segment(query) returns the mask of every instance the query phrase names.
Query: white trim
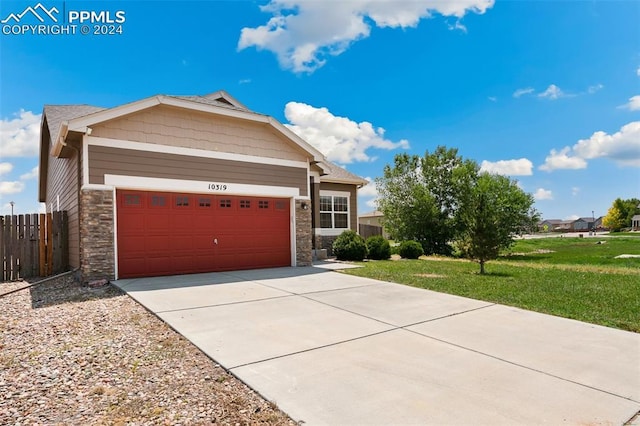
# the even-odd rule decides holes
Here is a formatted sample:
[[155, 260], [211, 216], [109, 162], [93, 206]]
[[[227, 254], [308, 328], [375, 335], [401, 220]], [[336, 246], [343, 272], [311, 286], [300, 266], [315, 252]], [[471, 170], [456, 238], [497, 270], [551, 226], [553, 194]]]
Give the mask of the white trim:
[[291, 262], [291, 266], [297, 266], [297, 246], [296, 223], [296, 200], [293, 198], [291, 198], [290, 205], [290, 246]]
[[[299, 197], [300, 192], [299, 188], [244, 184], [229, 182], [215, 182], [144, 177], [104, 174], [105, 186], [123, 189], [145, 190], [174, 192], [223, 194], [288, 198], [293, 197]], [[226, 190], [221, 190], [209, 189], [211, 184], [226, 185]]]
[[83, 136], [82, 157], [83, 155], [82, 168], [82, 185], [84, 186], [89, 184], [89, 150], [88, 148], [90, 136]]
[[290, 160], [241, 154], [205, 150], [201, 149], [137, 142], [89, 136], [84, 136], [84, 140], [88, 146], [97, 146], [110, 147], [122, 149], [129, 149], [147, 152], [155, 152], [169, 154], [191, 156], [205, 158], [210, 158], [235, 161], [283, 166], [289, 167], [304, 168], [309, 172], [309, 164], [305, 161]]
[[118, 237], [117, 239], [118, 232], [117, 197], [117, 193], [115, 188], [113, 188], [113, 214], [114, 222], [113, 229], [114, 241], [113, 239], [114, 247], [114, 276], [116, 280], [119, 278], [118, 274], [119, 270], [118, 257]]
[[314, 228], [315, 234], [319, 236], [337, 236], [344, 232], [345, 231], [350, 230], [350, 228]]
[[320, 190], [319, 196], [337, 196], [350, 198], [351, 193], [346, 191], [340, 191], [324, 190]]

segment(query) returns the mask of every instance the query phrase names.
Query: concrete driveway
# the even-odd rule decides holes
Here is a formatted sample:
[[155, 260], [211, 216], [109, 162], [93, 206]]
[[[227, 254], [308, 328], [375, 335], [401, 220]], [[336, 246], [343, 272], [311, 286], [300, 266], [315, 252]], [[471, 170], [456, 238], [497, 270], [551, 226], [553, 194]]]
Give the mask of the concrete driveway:
[[640, 335], [495, 304], [342, 274], [321, 267], [287, 268], [138, 279], [119, 280], [114, 283], [169, 324], [208, 355], [294, 418], [307, 424], [603, 424], [624, 424], [640, 411]]

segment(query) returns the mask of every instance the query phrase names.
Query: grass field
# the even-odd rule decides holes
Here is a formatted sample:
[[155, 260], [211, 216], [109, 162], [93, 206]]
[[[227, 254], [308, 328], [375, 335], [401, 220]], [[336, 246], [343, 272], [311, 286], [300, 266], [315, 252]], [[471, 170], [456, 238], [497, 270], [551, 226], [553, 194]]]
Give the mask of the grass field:
[[[629, 236], [597, 239], [562, 238], [549, 238], [518, 241], [506, 255], [497, 260], [487, 263], [487, 275], [478, 275], [479, 265], [468, 261], [448, 258], [430, 257], [417, 260], [395, 260], [362, 262], [363, 268], [349, 269], [346, 273], [378, 279], [522, 308], [592, 323], [636, 332], [640, 332], [640, 259], [614, 259], [618, 254], [640, 254], [640, 238]], [[599, 241], [607, 241], [603, 244], [595, 244]]]

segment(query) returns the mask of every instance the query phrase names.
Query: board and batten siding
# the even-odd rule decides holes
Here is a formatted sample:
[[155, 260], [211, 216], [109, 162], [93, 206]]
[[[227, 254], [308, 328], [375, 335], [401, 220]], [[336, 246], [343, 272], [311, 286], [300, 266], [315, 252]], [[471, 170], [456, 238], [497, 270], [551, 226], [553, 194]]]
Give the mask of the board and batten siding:
[[89, 184], [104, 184], [104, 174], [128, 176], [200, 181], [207, 182], [222, 182], [299, 188], [301, 196], [307, 196], [307, 170], [302, 168], [226, 160], [124, 149], [109, 147], [88, 145]]
[[276, 131], [268, 124], [194, 111], [186, 111], [176, 108], [161, 105], [121, 118], [112, 120], [92, 127], [92, 136], [131, 141], [214, 151], [306, 162], [309, 155], [291, 141]]
[[58, 200], [59, 200], [59, 211], [67, 211], [68, 229], [69, 266], [73, 268], [80, 268], [79, 207], [79, 175], [81, 156], [78, 151], [71, 150], [71, 155], [67, 158], [58, 158], [50, 156], [48, 160], [47, 176], [46, 205], [47, 212], [58, 210]]
[[[349, 199], [349, 206], [350, 228], [358, 233], [358, 227], [357, 223], [358, 219], [357, 208], [357, 187], [354, 185], [334, 183], [324, 182], [319, 183], [318, 194], [321, 191], [334, 191], [347, 192], [350, 194]], [[315, 223], [319, 226], [320, 220], [320, 209], [318, 204], [314, 211], [314, 215], [316, 215]]]

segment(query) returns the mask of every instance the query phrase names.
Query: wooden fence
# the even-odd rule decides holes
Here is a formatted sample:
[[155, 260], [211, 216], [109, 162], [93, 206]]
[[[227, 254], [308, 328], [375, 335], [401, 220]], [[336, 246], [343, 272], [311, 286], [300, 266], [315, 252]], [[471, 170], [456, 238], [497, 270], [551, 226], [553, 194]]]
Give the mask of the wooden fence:
[[378, 235], [383, 235], [383, 228], [380, 226], [371, 225], [359, 224], [359, 234], [365, 239], [366, 239], [371, 236]]
[[2, 281], [7, 281], [33, 277], [45, 277], [66, 271], [68, 267], [68, 225], [66, 212], [54, 212], [46, 214], [17, 215], [0, 217], [0, 259], [2, 263]]

